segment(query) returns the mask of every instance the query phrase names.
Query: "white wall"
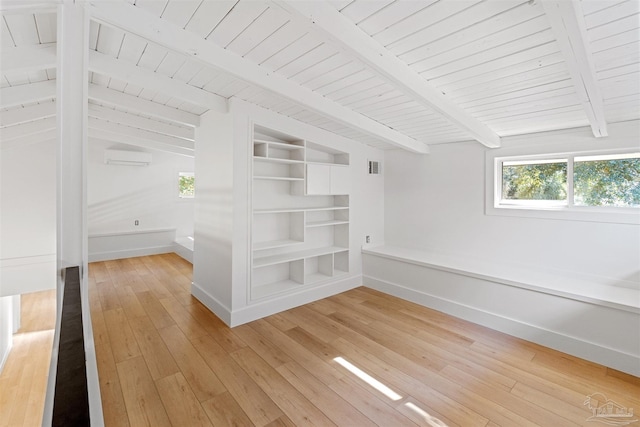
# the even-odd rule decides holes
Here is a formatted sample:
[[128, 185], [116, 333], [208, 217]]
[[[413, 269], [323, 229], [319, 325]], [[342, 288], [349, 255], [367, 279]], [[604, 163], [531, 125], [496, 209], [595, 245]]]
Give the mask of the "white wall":
[[230, 324], [230, 313], [232, 309], [233, 265], [233, 245], [242, 246], [242, 240], [234, 236], [234, 227], [235, 217], [234, 202], [243, 196], [235, 196], [233, 175], [234, 173], [235, 139], [232, 115], [217, 112], [212, 110], [202, 115], [200, 125], [196, 130], [196, 194], [194, 246], [193, 294], [203, 301], [208, 301], [207, 306], [226, 322]]
[[0, 269], [2, 273], [0, 277], [0, 297], [55, 288], [56, 242], [56, 150], [55, 139], [43, 142], [23, 145], [19, 144], [10, 145], [0, 151]]
[[[430, 155], [420, 156], [400, 151], [387, 151], [385, 161], [385, 239], [387, 244], [455, 254], [467, 255], [492, 261], [522, 263], [546, 269], [559, 269], [594, 276], [601, 282], [624, 280], [640, 282], [640, 226], [636, 225], [485, 215], [485, 153], [488, 149], [475, 142], [432, 146]], [[537, 146], [553, 143], [549, 149], [564, 150], [582, 150], [605, 149], [622, 143], [629, 147], [639, 147], [638, 123], [609, 125], [610, 137], [595, 140], [588, 129], [544, 133], [521, 137], [503, 138], [503, 147], [494, 151], [499, 153], [516, 147]]]
[[55, 140], [43, 142], [24, 146], [14, 145], [10, 148], [2, 150], [0, 169], [1, 177], [0, 195], [1, 205], [1, 228], [2, 242], [0, 253], [0, 258], [13, 258], [56, 253], [56, 187], [55, 183], [56, 171], [56, 151]]
[[[502, 148], [490, 151], [476, 142], [432, 146], [430, 155], [420, 156], [398, 151], [387, 151], [385, 158], [385, 250], [400, 252], [405, 248], [418, 250], [407, 252], [425, 258], [423, 264], [371, 254], [364, 258], [365, 285], [506, 333], [635, 375], [640, 375], [640, 336], [638, 332], [640, 277], [640, 225], [493, 215], [485, 215], [485, 178], [493, 156], [524, 154], [528, 151], [566, 152], [639, 147], [640, 126], [635, 122], [609, 125], [610, 138], [594, 139], [589, 128], [504, 138]], [[430, 259], [445, 259], [447, 263], [476, 266], [477, 271], [455, 270], [437, 263], [430, 265]], [[608, 298], [624, 293], [622, 305], [609, 304]]]
[[4, 365], [12, 347], [13, 342], [12, 337], [17, 328], [14, 327], [16, 318], [14, 310], [19, 309], [19, 302], [17, 305], [15, 300], [19, 300], [19, 296], [6, 296], [4, 297], [0, 297], [0, 373], [2, 372]]
[[[146, 151], [138, 148], [91, 139], [89, 143], [88, 166], [88, 221], [89, 235], [110, 232], [123, 232], [154, 229], [176, 228], [176, 236], [187, 236], [193, 234], [193, 199], [181, 199], [178, 196], [177, 182], [178, 172], [194, 172], [194, 159], [190, 157], [154, 150], [149, 150], [154, 158], [150, 166], [141, 166], [105, 165], [104, 160], [104, 149], [114, 149], [136, 151]], [[135, 220], [139, 220], [139, 226], [134, 225]]]

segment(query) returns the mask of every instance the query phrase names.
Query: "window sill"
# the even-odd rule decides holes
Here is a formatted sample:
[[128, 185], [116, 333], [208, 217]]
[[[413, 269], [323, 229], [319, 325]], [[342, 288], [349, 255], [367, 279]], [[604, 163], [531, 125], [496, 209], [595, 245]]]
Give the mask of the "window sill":
[[507, 205], [492, 206], [487, 204], [485, 211], [486, 215], [519, 217], [562, 220], [593, 222], [597, 222], [640, 225], [640, 212], [636, 209], [632, 208], [628, 209], [618, 209], [614, 208], [610, 211], [602, 209], [585, 207], [576, 207], [570, 208], [565, 206], [547, 207], [534, 207]]

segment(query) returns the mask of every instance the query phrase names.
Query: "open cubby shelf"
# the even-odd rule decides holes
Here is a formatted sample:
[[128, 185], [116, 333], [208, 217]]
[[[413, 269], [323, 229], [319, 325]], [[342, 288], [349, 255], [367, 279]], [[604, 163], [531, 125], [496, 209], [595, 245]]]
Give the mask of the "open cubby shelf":
[[[252, 268], [249, 296], [252, 301], [299, 290], [329, 281], [349, 273], [349, 154], [317, 143], [307, 141], [256, 125], [253, 130], [253, 182], [265, 182], [252, 191]], [[284, 186], [277, 181], [291, 181], [290, 186]]]

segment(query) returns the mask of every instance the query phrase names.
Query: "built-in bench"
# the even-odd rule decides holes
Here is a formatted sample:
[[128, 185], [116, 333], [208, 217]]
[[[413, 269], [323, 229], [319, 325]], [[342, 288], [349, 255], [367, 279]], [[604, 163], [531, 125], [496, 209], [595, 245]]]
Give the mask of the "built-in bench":
[[503, 263], [501, 264], [467, 256], [456, 256], [426, 251], [386, 245], [363, 249], [362, 253], [458, 274], [550, 294], [633, 312], [640, 313], [640, 283], [620, 280], [603, 283], [607, 280], [579, 273], [571, 273], [555, 269]]
[[174, 252], [181, 257], [186, 260], [193, 264], [194, 239], [190, 236], [178, 237], [174, 242]]
[[640, 323], [640, 283], [610, 279], [537, 266], [490, 261], [476, 257], [447, 254], [388, 245], [373, 247], [363, 248], [363, 283], [367, 286], [488, 327], [636, 375], [640, 375], [640, 337], [630, 331], [629, 326]]

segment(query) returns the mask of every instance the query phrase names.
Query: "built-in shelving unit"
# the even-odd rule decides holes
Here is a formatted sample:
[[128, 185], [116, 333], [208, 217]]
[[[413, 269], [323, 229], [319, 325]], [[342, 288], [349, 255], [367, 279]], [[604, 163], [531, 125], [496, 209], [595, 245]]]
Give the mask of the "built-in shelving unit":
[[298, 290], [327, 282], [349, 272], [349, 154], [256, 125], [253, 132], [252, 247], [252, 267], [249, 298], [253, 301]]

